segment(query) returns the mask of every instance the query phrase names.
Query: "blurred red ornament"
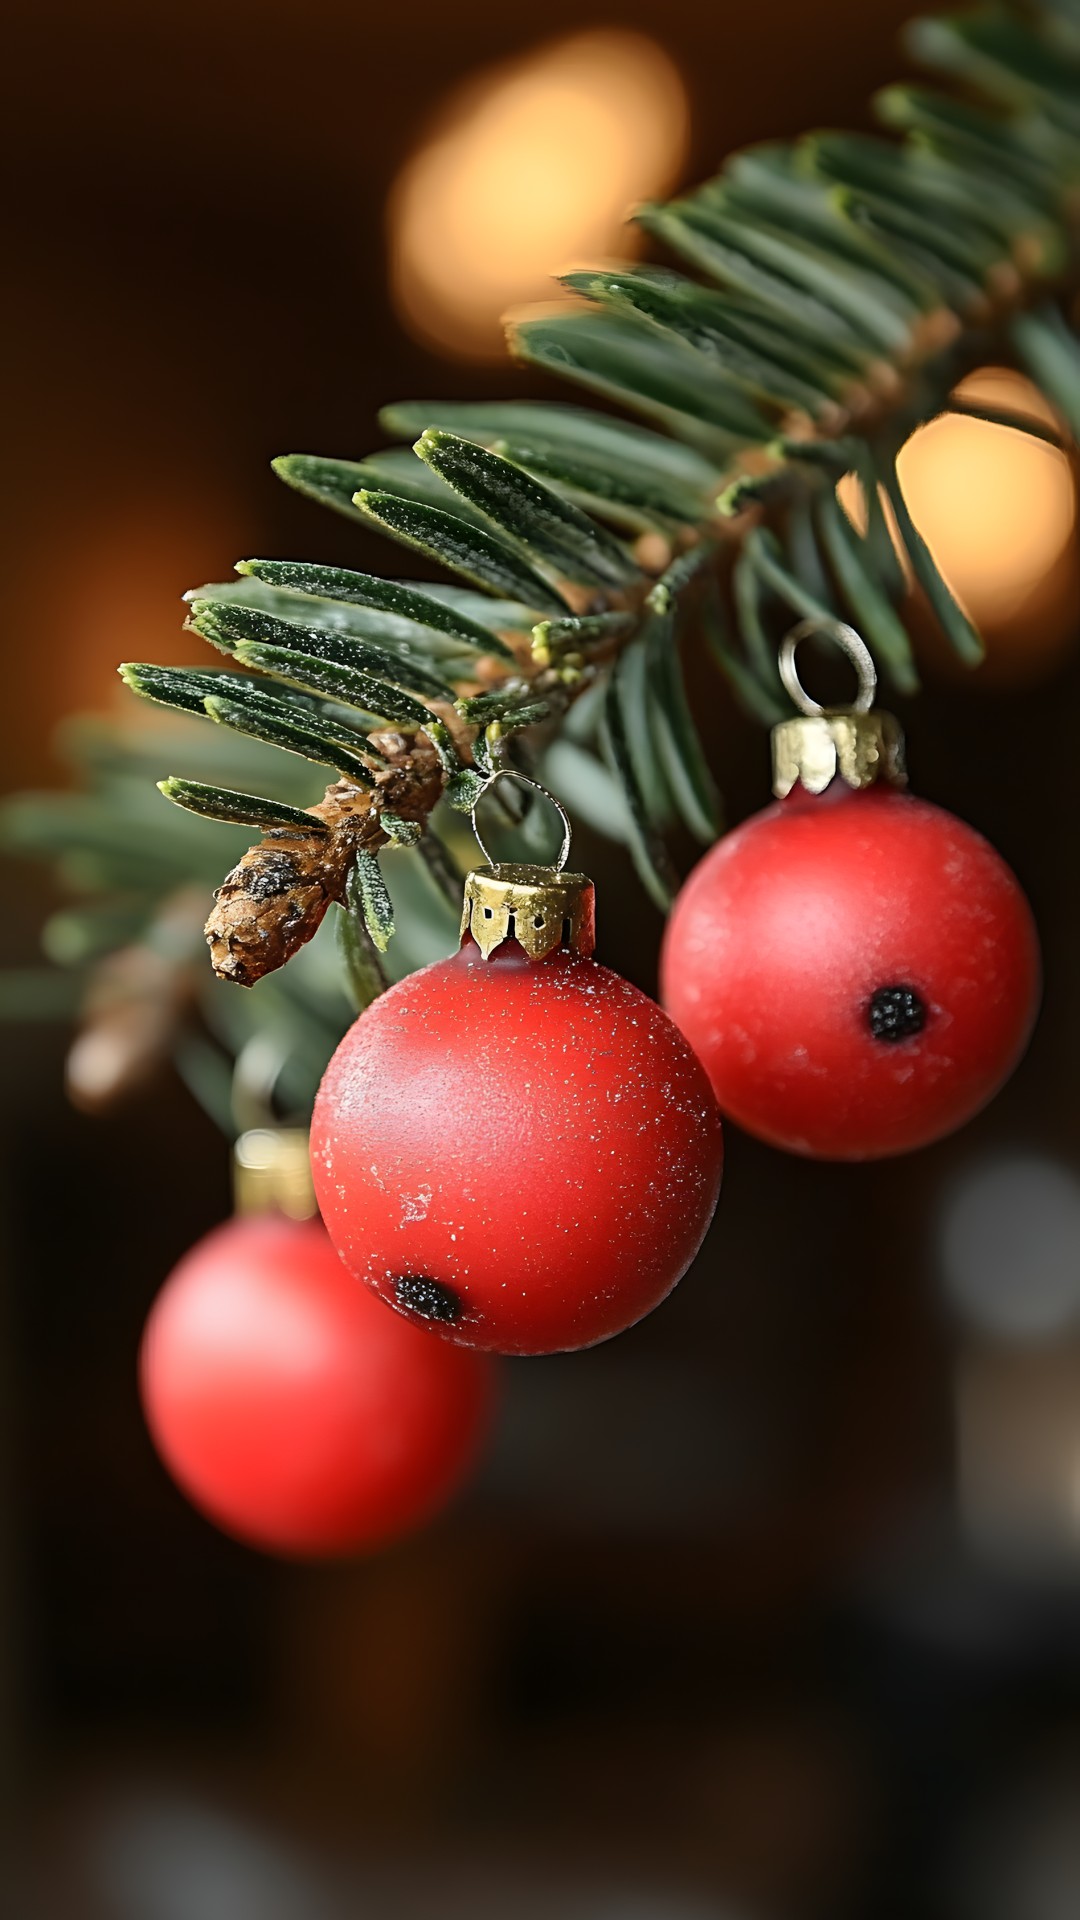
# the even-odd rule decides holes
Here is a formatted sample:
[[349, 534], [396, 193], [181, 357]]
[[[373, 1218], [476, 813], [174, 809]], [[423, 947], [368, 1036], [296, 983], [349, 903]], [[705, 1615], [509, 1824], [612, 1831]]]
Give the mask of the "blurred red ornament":
[[1006, 1080], [1023, 1052], [1037, 1012], [1041, 974], [1037, 938], [1028, 903], [1010, 869], [980, 835], [948, 812], [896, 790], [903, 779], [901, 737], [892, 716], [857, 709], [821, 711], [804, 699], [804, 716], [776, 728], [773, 750], [781, 799], [722, 840], [699, 864], [675, 903], [662, 958], [662, 1000], [701, 1057], [724, 1113], [772, 1145], [811, 1156], [857, 1160], [903, 1152], [944, 1136], [977, 1113]]
[[593, 893], [584, 877], [506, 865], [472, 874], [467, 885], [468, 934], [459, 953], [403, 980], [374, 1002], [347, 1034], [331, 1062], [317, 1097], [311, 1135], [313, 1175], [323, 1217], [344, 1263], [385, 1301], [462, 1345], [530, 1355], [589, 1346], [625, 1329], [657, 1306], [682, 1276], [701, 1243], [718, 1198], [722, 1166], [721, 1120], [703, 1071], [671, 1020], [639, 990], [592, 959]]
[[374, 1548], [421, 1525], [443, 1505], [466, 1477], [476, 1458], [488, 1421], [492, 1392], [491, 1368], [480, 1357], [451, 1348], [386, 1312], [344, 1271], [320, 1222], [264, 1214], [238, 1217], [210, 1233], [182, 1259], [153, 1304], [139, 1360], [143, 1406], [154, 1443], [171, 1474], [194, 1505], [230, 1534], [265, 1550], [296, 1556], [339, 1556]]

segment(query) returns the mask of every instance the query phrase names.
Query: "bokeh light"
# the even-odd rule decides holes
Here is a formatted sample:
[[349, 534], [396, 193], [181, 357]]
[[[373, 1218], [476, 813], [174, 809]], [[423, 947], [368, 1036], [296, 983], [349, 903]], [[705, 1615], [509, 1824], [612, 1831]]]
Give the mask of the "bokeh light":
[[961, 1526], [972, 1547], [1019, 1574], [1075, 1565], [1080, 1555], [1080, 1180], [1066, 1165], [1032, 1154], [985, 1159], [959, 1179], [948, 1196], [942, 1221], [941, 1254], [947, 1298], [966, 1329], [956, 1366], [957, 1495]]
[[[900, 453], [897, 471], [916, 522], [930, 543], [950, 585], [975, 620], [993, 628], [1022, 607], [1071, 541], [1076, 518], [1075, 486], [1068, 458], [1054, 447], [1021, 431], [958, 414], [944, 414], [917, 430]], [[968, 376], [956, 390], [956, 398], [971, 404], [1015, 410], [1054, 428], [1056, 418], [1037, 388], [1018, 371], [990, 366]]]
[[[913, 514], [953, 591], [983, 634], [988, 649], [984, 677], [1004, 686], [1036, 680], [1051, 672], [1076, 636], [1076, 600], [1080, 582], [1080, 560], [1075, 539], [1076, 491], [1073, 469], [1066, 455], [1047, 443], [1015, 429], [951, 413], [918, 430], [901, 452], [897, 469]], [[1038, 389], [1022, 375], [1006, 368], [984, 368], [962, 382], [956, 394], [971, 404], [1022, 411], [1052, 427], [1059, 424]]]
[[[1003, 685], [1036, 680], [1051, 670], [1076, 634], [1076, 599], [1080, 584], [1080, 556], [1075, 539], [1077, 509], [1075, 477], [1069, 458], [1055, 446], [1017, 429], [960, 413], [943, 413], [914, 432], [900, 452], [896, 468], [911, 514], [948, 583], [986, 640], [985, 678]], [[1024, 414], [1055, 430], [1061, 425], [1037, 388], [1021, 373], [1005, 367], [985, 367], [969, 375], [955, 390], [955, 398], [969, 405]], [[849, 473], [838, 487], [840, 501], [855, 525], [864, 530], [866, 517], [859, 481]], [[882, 501], [899, 551], [899, 539], [889, 504]], [[900, 555], [910, 585], [913, 577], [905, 553]]]
[[206, 477], [181, 470], [163, 479], [154, 463], [165, 456], [141, 446], [133, 450], [129, 464], [135, 473], [144, 465], [156, 475], [150, 490], [103, 462], [73, 526], [60, 541], [47, 519], [12, 552], [8, 585], [12, 633], [48, 636], [50, 672], [28, 675], [19, 696], [20, 726], [12, 731], [0, 782], [6, 788], [41, 783], [43, 752], [61, 720], [71, 712], [105, 710], [134, 718], [141, 708], [115, 675], [121, 659], [151, 659], [177, 665], [193, 658], [192, 636], [184, 632], [182, 594], [194, 580], [228, 578], [235, 556], [255, 544], [247, 500], [211, 474]]
[[956, 1183], [946, 1201], [941, 1232], [941, 1253], [946, 1291], [951, 1307], [970, 1328], [986, 1336], [1023, 1341], [1053, 1338], [1069, 1327], [1080, 1328], [1080, 1181], [1068, 1167], [1033, 1154], [982, 1161]]
[[623, 224], [634, 200], [670, 189], [684, 160], [689, 130], [686, 91], [673, 61], [655, 41], [635, 31], [595, 30], [543, 43], [523, 57], [487, 68], [454, 92], [435, 125], [395, 182], [388, 209], [392, 287], [399, 314], [413, 333], [443, 353], [471, 359], [500, 359], [504, 352], [499, 316], [511, 304], [551, 294], [551, 274], [618, 249], [623, 254], [634, 247], [634, 231]]
[[959, 1513], [963, 1530], [972, 1546], [1016, 1574], [1053, 1578], [1055, 1568], [1071, 1580], [1080, 1564], [1080, 1342], [1075, 1338], [1026, 1349], [974, 1341], [959, 1356], [956, 1380], [957, 1475]]

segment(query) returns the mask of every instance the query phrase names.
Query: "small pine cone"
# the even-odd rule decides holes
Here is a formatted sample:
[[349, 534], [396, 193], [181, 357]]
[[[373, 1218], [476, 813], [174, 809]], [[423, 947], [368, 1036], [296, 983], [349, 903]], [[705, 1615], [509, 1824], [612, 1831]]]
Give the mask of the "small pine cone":
[[285, 963], [317, 930], [332, 899], [340, 897], [333, 871], [339, 850], [314, 835], [285, 847], [265, 841], [247, 852], [215, 893], [216, 905], [205, 927], [215, 974], [247, 987]]
[[427, 739], [387, 731], [370, 735], [373, 748], [388, 762], [376, 773], [374, 792], [342, 779], [328, 789], [322, 802], [308, 810], [321, 829], [309, 836], [286, 829], [273, 831], [242, 857], [215, 894], [216, 903], [205, 927], [216, 976], [247, 987], [284, 964], [315, 934], [331, 902], [343, 900], [349, 871], [358, 852], [376, 853], [386, 840], [379, 817], [383, 809], [422, 825], [440, 797], [443, 780], [439, 759]]

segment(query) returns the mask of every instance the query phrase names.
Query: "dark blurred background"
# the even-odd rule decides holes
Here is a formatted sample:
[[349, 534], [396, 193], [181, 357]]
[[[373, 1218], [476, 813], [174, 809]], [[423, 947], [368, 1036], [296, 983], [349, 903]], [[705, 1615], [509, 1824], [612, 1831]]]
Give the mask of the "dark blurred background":
[[[328, 1920], [347, 1915], [595, 1920], [1060, 1919], [1080, 1912], [1080, 1002], [1075, 990], [1077, 797], [1068, 714], [1078, 692], [1072, 478], [1060, 457], [1007, 436], [922, 446], [929, 514], [990, 629], [990, 667], [962, 684], [927, 652], [928, 691], [905, 715], [916, 787], [988, 833], [1029, 889], [1046, 947], [1047, 1002], [1030, 1056], [994, 1106], [954, 1141], [891, 1164], [846, 1169], [787, 1160], [729, 1130], [729, 1168], [719, 1220], [695, 1269], [660, 1313], [610, 1346], [578, 1357], [506, 1364], [503, 1427], [480, 1486], [427, 1535], [365, 1565], [279, 1566], [221, 1538], [185, 1504], [154, 1457], [135, 1401], [134, 1354], [149, 1302], [179, 1254], [229, 1210], [227, 1151], [177, 1080], [167, 1077], [107, 1118], [81, 1118], [62, 1099], [63, 1029], [44, 1025], [3, 1032], [3, 1734], [12, 1912], [45, 1920]], [[50, 737], [65, 712], [116, 708], [118, 659], [190, 660], [178, 595], [251, 552], [383, 566], [386, 548], [279, 487], [267, 463], [284, 450], [359, 456], [379, 443], [375, 410], [393, 397], [544, 392], [491, 353], [499, 307], [538, 289], [492, 285], [482, 313], [455, 311], [453, 288], [482, 270], [430, 183], [454, 184], [454, 124], [485, 126], [482, 91], [454, 109], [454, 90], [496, 61], [575, 62], [605, 98], [593, 160], [616, 204], [705, 174], [732, 146], [818, 124], [868, 125], [867, 95], [905, 69], [895, 41], [906, 0], [726, 8], [647, 0], [531, 12], [476, 4], [367, 9], [327, 0], [191, 0], [184, 8], [43, 0], [8, 19], [1, 135], [10, 168], [5, 421], [5, 785], [62, 780]], [[521, 92], [528, 65], [503, 78], [510, 105], [461, 164], [480, 197], [500, 180], [499, 128], [539, 155], [541, 266], [618, 248], [609, 210], [584, 203], [546, 95]], [[600, 883], [602, 958], [652, 990], [660, 928], [620, 852], [586, 835], [582, 858]], [[767, 742], [705, 675], [696, 693], [733, 820], [767, 800]], [[52, 896], [46, 881], [8, 867], [3, 963], [27, 965]], [[649, 36], [566, 51], [544, 43], [589, 28]], [[502, 259], [497, 206], [479, 226], [479, 260]], [[409, 237], [419, 181], [436, 221]], [[423, 268], [443, 243], [451, 269], [438, 285]]]

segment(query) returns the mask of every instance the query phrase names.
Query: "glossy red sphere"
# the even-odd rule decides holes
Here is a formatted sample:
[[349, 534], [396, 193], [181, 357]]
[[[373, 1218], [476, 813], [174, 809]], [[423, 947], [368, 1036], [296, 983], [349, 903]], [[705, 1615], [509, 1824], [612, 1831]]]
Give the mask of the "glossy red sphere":
[[148, 1320], [140, 1357], [140, 1384], [145, 1414], [156, 1448], [189, 1500], [225, 1531], [261, 1548], [296, 1556], [335, 1556], [372, 1548], [420, 1525], [449, 1499], [474, 1462], [487, 1425], [492, 1385], [490, 1365], [476, 1355], [458, 1351], [383, 1311], [342, 1267], [321, 1224], [269, 1215], [237, 1218], [210, 1233], [182, 1259], [158, 1296]]
[[470, 941], [453, 957], [412, 975], [381, 996], [358, 1020], [336, 1051], [317, 1096], [311, 1134], [313, 1172], [323, 1217], [344, 1263], [390, 1305], [425, 1321], [453, 1341], [506, 1353], [531, 1354], [585, 1347], [618, 1333], [653, 1309], [681, 1277], [698, 1249], [717, 1202], [722, 1166], [721, 1123], [705, 1074], [681, 1035], [659, 1007], [626, 981], [592, 960], [561, 950], [536, 963], [509, 942], [486, 961]]
[[899, 1153], [946, 1135], [980, 1110], [1010, 1074], [1025, 1047], [1037, 1011], [1040, 973], [1037, 939], [1028, 903], [1010, 870], [979, 833], [934, 805], [881, 786], [855, 793], [836, 781], [822, 796], [797, 790], [723, 839], [698, 865], [677, 900], [664, 943], [662, 1000], [703, 1061], [724, 1113], [767, 1142], [807, 1155], [854, 1160]]

